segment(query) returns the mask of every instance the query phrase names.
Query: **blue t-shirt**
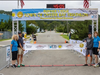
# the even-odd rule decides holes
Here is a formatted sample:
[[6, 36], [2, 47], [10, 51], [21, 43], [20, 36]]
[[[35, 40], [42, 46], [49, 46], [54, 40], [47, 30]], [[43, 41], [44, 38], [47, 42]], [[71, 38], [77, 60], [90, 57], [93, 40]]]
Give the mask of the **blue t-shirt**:
[[99, 42], [100, 40], [99, 36], [95, 37], [94, 38], [93, 43], [93, 47], [98, 47], [99, 46]]
[[18, 45], [17, 41], [13, 40], [11, 41], [12, 47], [12, 53], [14, 51], [18, 51]]

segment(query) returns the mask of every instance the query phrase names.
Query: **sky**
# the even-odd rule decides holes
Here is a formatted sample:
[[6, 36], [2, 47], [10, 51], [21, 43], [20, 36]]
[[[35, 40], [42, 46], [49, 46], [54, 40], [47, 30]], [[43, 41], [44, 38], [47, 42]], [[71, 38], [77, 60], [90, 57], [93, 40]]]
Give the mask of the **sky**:
[[[29, 0], [31, 1], [26, 1], [24, 0], [25, 5], [24, 5], [23, 9], [29, 9], [34, 8], [32, 9], [37, 8], [46, 8], [46, 4], [66, 4], [66, 8], [83, 8], [83, 1], [53, 1], [55, 0], [51, 1], [35, 1]], [[17, 9], [18, 8], [18, 4], [17, 6], [18, 2], [16, 1], [10, 1], [4, 0], [6, 1], [0, 0], [0, 10], [11, 11], [13, 10], [11, 9]], [[91, 4], [89, 8], [98, 8], [98, 12], [100, 15], [100, 1], [91, 1]], [[20, 6], [19, 8], [21, 8]], [[20, 3], [20, 2], [19, 1], [19, 3]]]

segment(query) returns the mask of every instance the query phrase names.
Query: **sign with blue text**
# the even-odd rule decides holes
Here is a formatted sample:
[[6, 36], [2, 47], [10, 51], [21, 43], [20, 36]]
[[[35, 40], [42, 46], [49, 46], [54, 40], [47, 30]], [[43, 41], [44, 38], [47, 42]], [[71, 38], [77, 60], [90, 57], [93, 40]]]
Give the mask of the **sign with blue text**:
[[10, 46], [6, 48], [6, 61], [9, 61], [10, 59], [10, 52], [11, 54], [10, 50]]
[[12, 12], [12, 19], [13, 21], [18, 20], [70, 20], [75, 21], [84, 20], [82, 21], [87, 20], [97, 20], [98, 18], [98, 9], [97, 8], [85, 9], [79, 9], [81, 8], [77, 9], [73, 9], [69, 8], [71, 9], [67, 9], [63, 8], [65, 9], [61, 8], [47, 8], [43, 9], [13, 9]]

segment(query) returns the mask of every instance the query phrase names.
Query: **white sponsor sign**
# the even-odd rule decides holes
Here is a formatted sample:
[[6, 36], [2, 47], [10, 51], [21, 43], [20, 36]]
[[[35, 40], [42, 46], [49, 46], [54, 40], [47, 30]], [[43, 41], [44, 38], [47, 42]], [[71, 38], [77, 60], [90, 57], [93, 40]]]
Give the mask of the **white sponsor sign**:
[[9, 61], [10, 59], [10, 52], [11, 54], [10, 50], [10, 46], [6, 48], [6, 61]]
[[86, 48], [86, 43], [79, 40], [70, 40], [70, 44], [34, 44], [26, 43], [25, 46], [24, 45], [26, 52], [25, 50], [24, 55], [26, 53], [30, 50], [71, 50], [72, 49], [84, 55], [85, 57], [86, 53], [85, 46]]

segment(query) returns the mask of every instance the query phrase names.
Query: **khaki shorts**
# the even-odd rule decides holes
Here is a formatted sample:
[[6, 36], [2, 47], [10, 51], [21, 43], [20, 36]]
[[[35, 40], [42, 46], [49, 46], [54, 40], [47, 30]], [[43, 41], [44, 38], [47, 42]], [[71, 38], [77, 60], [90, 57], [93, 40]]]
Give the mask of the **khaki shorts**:
[[24, 51], [20, 48], [18, 48], [18, 55], [20, 55], [24, 54]]

